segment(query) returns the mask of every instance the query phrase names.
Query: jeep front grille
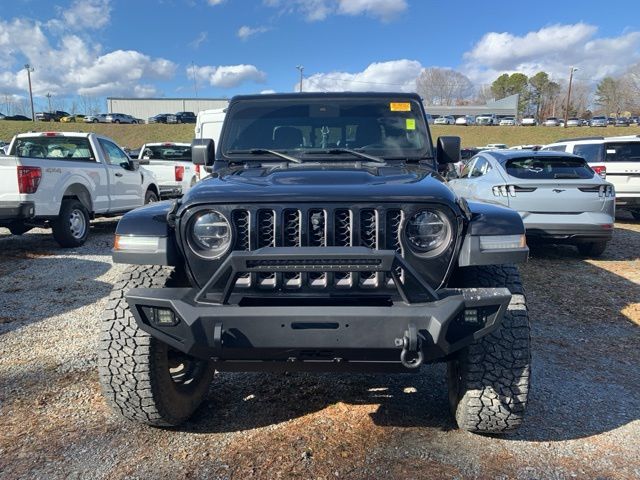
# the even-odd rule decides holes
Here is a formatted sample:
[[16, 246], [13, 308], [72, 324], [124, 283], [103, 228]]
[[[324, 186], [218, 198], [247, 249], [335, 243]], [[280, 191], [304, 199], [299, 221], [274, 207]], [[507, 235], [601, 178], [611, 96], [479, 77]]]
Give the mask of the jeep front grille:
[[[280, 208], [263, 208], [257, 207], [253, 209], [234, 209], [232, 215], [235, 236], [234, 249], [248, 251], [266, 247], [313, 247], [336, 246], [344, 247], [361, 246], [373, 249], [394, 250], [403, 255], [400, 239], [403, 211], [398, 208], [317, 208], [311, 207], [302, 209]], [[288, 288], [364, 288], [393, 287], [393, 282], [389, 275], [381, 272], [348, 272], [275, 272], [246, 274], [238, 280], [238, 286], [265, 288], [274, 288], [281, 286]], [[404, 275], [402, 270], [398, 268], [397, 273], [402, 282]]]

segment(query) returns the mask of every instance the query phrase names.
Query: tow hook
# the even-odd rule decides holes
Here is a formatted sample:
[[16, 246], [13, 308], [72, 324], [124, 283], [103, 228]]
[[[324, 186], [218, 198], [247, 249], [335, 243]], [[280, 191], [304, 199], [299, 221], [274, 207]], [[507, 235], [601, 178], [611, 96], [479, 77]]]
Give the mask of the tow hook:
[[396, 345], [403, 348], [400, 355], [400, 361], [405, 368], [412, 369], [420, 367], [424, 359], [423, 353], [420, 347], [420, 340], [418, 336], [417, 330], [414, 324], [409, 324], [407, 330], [406, 330], [402, 339], [397, 338], [395, 341]]

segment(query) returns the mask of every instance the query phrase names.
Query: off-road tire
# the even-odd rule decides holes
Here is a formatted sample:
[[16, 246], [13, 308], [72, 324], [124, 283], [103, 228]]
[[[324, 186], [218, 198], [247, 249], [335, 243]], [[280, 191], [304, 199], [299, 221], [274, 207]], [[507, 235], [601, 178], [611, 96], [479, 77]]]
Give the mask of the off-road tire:
[[588, 243], [581, 243], [576, 245], [579, 252], [582, 256], [589, 257], [598, 257], [602, 255], [606, 249], [607, 245], [607, 242], [590, 242]]
[[[53, 237], [60, 246], [64, 248], [73, 248], [78, 247], [84, 244], [89, 236], [90, 226], [90, 219], [89, 214], [86, 208], [79, 200], [72, 198], [66, 198], [62, 201], [59, 214], [51, 223]], [[78, 220], [84, 222], [84, 229], [79, 236], [72, 223], [72, 215], [78, 215]]]
[[153, 203], [159, 201], [158, 196], [155, 192], [149, 189], [145, 194], [145, 199], [144, 203], [145, 205], [151, 203]]
[[163, 427], [179, 425], [191, 417], [206, 396], [214, 374], [214, 369], [210, 362], [190, 358], [197, 367], [190, 382], [180, 384], [173, 380], [169, 368], [170, 356], [174, 351], [139, 328], [124, 297], [129, 289], [139, 287], [154, 288], [187, 286], [183, 275], [177, 275], [172, 268], [160, 266], [130, 266], [115, 285], [104, 313], [98, 359], [98, 370], [103, 393], [113, 410], [130, 420]]
[[459, 428], [475, 433], [502, 434], [516, 430], [522, 422], [528, 398], [530, 375], [530, 328], [524, 293], [517, 268], [511, 265], [494, 265], [462, 268], [457, 272], [455, 283], [457, 287], [507, 287], [513, 296], [500, 326], [497, 330], [473, 343], [458, 353], [447, 365], [450, 406]]

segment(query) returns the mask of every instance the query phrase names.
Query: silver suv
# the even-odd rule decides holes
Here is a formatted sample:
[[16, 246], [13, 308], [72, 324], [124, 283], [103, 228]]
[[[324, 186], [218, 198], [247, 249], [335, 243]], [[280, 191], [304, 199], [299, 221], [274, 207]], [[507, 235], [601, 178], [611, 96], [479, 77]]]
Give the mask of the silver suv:
[[105, 118], [106, 123], [121, 123], [136, 124], [138, 123], [137, 119], [130, 115], [118, 113], [110, 113]]

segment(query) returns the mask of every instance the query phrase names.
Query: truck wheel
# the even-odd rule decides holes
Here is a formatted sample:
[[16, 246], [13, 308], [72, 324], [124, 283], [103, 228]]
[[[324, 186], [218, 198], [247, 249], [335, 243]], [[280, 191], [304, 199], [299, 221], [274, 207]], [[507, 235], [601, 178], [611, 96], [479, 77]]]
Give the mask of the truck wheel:
[[53, 236], [59, 245], [65, 248], [71, 248], [83, 245], [87, 240], [89, 233], [90, 220], [88, 212], [84, 205], [78, 199], [63, 199], [58, 217], [52, 221], [52, 230]]
[[634, 219], [636, 220], [640, 220], [640, 210], [632, 210], [631, 213]]
[[155, 192], [154, 192], [151, 190], [147, 190], [146, 194], [145, 195], [145, 205], [151, 203], [153, 203], [158, 201], [158, 197]]
[[524, 293], [517, 268], [511, 265], [494, 265], [490, 266], [461, 268], [456, 286], [468, 288], [491, 287], [506, 287], [512, 292], [513, 296], [499, 328], [491, 334], [476, 341], [456, 354], [455, 358], [448, 362], [447, 369], [450, 405], [459, 428], [476, 433], [501, 434], [513, 431], [519, 427], [523, 419], [528, 397], [530, 369], [530, 328]]
[[607, 242], [591, 242], [578, 244], [576, 246], [579, 252], [582, 256], [591, 257], [598, 257], [602, 255], [606, 249], [607, 245]]
[[19, 222], [14, 222], [7, 226], [7, 227], [13, 236], [14, 235], [18, 236], [23, 234], [31, 230], [34, 227], [24, 225], [23, 223]]
[[130, 266], [114, 286], [103, 317], [98, 366], [102, 390], [111, 407], [128, 419], [156, 426], [176, 426], [186, 421], [200, 405], [206, 396], [214, 374], [214, 368], [210, 362], [196, 359], [180, 352], [155, 339], [139, 328], [124, 297], [129, 289], [139, 287], [154, 288], [187, 286], [188, 282], [176, 274], [172, 268], [161, 266]]

